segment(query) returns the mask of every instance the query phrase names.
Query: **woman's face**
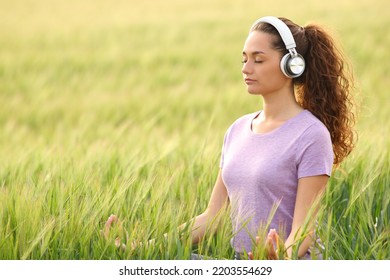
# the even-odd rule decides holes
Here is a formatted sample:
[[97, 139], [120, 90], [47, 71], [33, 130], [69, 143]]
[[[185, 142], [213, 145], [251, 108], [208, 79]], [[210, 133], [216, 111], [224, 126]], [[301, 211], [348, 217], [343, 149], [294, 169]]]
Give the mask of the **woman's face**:
[[243, 64], [242, 71], [245, 83], [246, 83], [248, 92], [252, 94], [260, 94], [264, 96], [268, 94], [282, 90], [291, 87], [292, 79], [285, 77], [280, 68], [280, 62], [282, 54], [279, 51], [272, 49], [271, 44], [274, 35], [259, 31], [253, 31], [248, 36], [245, 42], [243, 50]]

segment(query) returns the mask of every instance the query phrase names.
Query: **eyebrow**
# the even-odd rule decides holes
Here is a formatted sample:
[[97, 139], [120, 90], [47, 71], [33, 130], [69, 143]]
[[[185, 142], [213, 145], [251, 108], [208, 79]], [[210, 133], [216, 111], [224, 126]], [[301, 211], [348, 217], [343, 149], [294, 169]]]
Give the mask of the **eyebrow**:
[[[262, 51], [255, 51], [250, 54], [252, 55], [264, 54], [266, 54]], [[243, 55], [247, 55], [245, 51], [242, 52]]]

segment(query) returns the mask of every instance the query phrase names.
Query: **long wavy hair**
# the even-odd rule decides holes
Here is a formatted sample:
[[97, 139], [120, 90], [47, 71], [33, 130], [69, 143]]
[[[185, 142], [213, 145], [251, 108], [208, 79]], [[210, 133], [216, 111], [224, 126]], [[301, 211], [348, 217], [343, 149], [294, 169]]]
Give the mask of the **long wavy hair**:
[[[310, 24], [302, 27], [285, 18], [279, 18], [288, 26], [292, 33], [297, 46], [296, 51], [305, 58], [306, 68], [303, 74], [299, 77], [294, 79], [294, 84], [296, 100], [303, 108], [308, 110], [314, 115], [326, 126], [330, 133], [333, 146], [334, 158], [334, 165], [339, 165], [348, 154], [353, 150], [356, 140], [356, 134], [353, 128], [356, 122], [355, 103], [352, 94], [354, 87], [354, 83], [353, 76], [341, 52], [336, 46], [334, 41], [328, 32], [318, 25]], [[276, 28], [267, 23], [261, 22], [251, 27], [251, 31], [255, 30], [264, 32], [269, 34], [273, 34], [275, 39], [272, 43], [272, 47], [283, 55], [288, 52]]]

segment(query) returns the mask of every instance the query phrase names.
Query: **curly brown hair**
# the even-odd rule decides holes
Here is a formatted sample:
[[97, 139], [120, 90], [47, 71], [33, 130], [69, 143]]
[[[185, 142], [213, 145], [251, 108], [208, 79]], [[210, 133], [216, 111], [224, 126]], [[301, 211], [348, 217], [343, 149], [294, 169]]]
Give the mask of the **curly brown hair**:
[[[354, 148], [356, 139], [356, 134], [353, 128], [356, 120], [355, 103], [352, 94], [354, 87], [354, 83], [353, 76], [341, 52], [336, 46], [334, 41], [328, 32], [318, 25], [312, 24], [302, 27], [285, 18], [279, 18], [288, 26], [292, 33], [296, 43], [296, 51], [305, 58], [306, 66], [304, 73], [299, 78], [294, 78], [295, 92], [296, 100], [303, 108], [308, 110], [320, 120], [326, 126], [330, 133], [333, 146], [334, 158], [334, 165], [339, 165], [343, 160]], [[282, 56], [288, 52], [276, 28], [267, 23], [262, 22], [252, 26], [251, 31], [256, 30], [275, 35], [275, 39], [273, 42], [273, 48], [281, 52]]]

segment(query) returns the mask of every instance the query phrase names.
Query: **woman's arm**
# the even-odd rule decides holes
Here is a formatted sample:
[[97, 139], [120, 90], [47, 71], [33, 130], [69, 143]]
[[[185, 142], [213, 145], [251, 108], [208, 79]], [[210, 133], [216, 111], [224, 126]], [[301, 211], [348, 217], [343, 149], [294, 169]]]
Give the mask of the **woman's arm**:
[[[313, 203], [318, 202], [319, 196], [321, 196], [325, 189], [329, 177], [325, 175], [306, 177], [299, 179], [293, 219], [291, 232], [285, 243], [285, 248], [287, 248], [287, 257], [291, 259], [292, 253], [292, 246], [300, 239], [302, 234], [307, 235], [299, 247], [298, 252], [298, 257], [304, 256], [312, 243], [315, 223], [315, 218], [319, 205], [313, 205]], [[305, 227], [306, 219], [309, 219], [306, 229]], [[311, 209], [312, 205], [316, 208]]]

